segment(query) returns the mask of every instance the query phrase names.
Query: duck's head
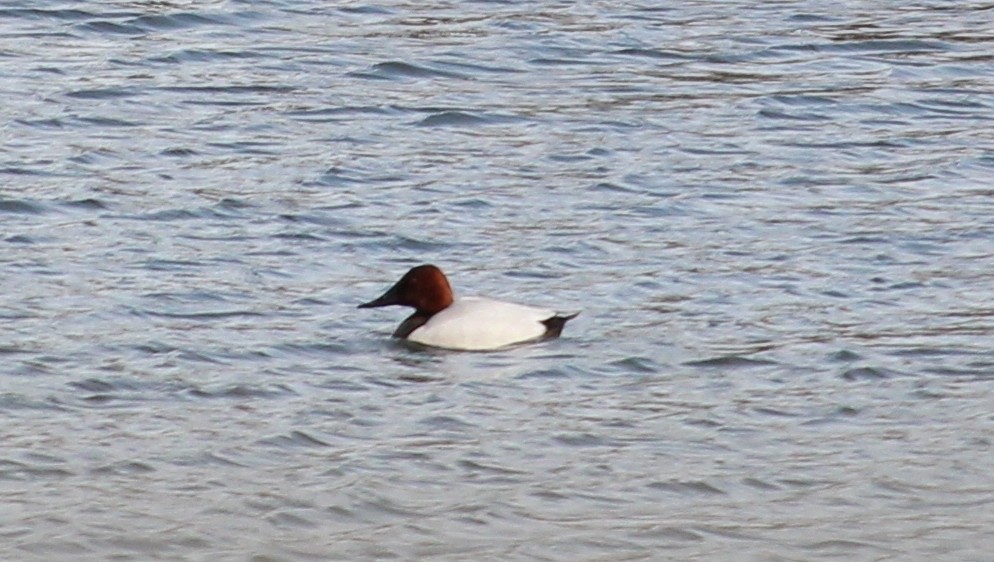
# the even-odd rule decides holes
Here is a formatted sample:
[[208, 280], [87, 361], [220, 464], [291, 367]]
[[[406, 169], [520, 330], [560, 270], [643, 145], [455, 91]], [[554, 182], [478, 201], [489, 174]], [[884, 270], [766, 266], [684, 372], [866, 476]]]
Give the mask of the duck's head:
[[454, 298], [452, 290], [446, 277], [440, 269], [433, 265], [427, 264], [412, 268], [395, 284], [382, 295], [372, 301], [359, 305], [358, 308], [371, 308], [395, 305], [408, 306], [415, 308], [417, 312], [431, 315], [443, 310], [451, 304]]

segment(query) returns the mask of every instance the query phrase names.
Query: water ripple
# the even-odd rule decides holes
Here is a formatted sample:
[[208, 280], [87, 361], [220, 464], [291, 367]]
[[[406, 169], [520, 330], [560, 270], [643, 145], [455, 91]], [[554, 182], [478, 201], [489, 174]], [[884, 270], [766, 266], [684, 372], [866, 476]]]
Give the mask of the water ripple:
[[[0, 479], [7, 502], [0, 559], [142, 559], [359, 560], [672, 559], [986, 559], [991, 548], [991, 404], [994, 261], [990, 179], [994, 170], [994, 57], [989, 2], [856, 4], [708, 2], [523, 4], [513, 2], [331, 5], [312, 2], [10, 2], [0, 8], [1, 118], [8, 125], [0, 153], [0, 411], [4, 416]], [[429, 350], [390, 340], [404, 312], [372, 314], [354, 307], [423, 261], [443, 266], [458, 294], [479, 294], [583, 313], [558, 340], [478, 354]]]

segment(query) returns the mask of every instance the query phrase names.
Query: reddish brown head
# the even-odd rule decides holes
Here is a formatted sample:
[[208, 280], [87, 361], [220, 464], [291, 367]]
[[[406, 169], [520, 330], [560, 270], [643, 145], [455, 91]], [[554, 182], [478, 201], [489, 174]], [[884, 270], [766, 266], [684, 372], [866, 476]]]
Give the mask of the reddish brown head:
[[359, 308], [370, 308], [394, 305], [409, 306], [415, 308], [418, 314], [432, 315], [448, 307], [453, 302], [453, 293], [447, 279], [440, 269], [432, 265], [421, 265], [411, 269], [393, 286], [377, 299], [360, 305]]

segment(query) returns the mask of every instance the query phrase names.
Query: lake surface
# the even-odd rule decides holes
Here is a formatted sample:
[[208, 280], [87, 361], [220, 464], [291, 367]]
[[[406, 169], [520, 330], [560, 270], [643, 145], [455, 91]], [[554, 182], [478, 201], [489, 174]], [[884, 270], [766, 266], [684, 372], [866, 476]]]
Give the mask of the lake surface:
[[[121, 1], [6, 0], [0, 13], [0, 560], [285, 560], [990, 560], [994, 544], [994, 7], [990, 2], [511, 2]], [[557, 340], [488, 353], [429, 352], [400, 345], [388, 336], [408, 313], [398, 309], [356, 310], [414, 265], [430, 261], [446, 269], [456, 290], [582, 313]]]

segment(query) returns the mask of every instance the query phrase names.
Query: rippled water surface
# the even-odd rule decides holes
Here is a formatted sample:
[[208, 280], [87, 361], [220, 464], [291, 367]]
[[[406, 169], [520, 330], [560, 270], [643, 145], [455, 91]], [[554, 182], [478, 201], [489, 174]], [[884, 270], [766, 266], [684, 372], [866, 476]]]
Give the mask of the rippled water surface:
[[[988, 1], [844, 2], [327, 2], [14, 0], [0, 3], [0, 554], [3, 560], [836, 560], [989, 560], [994, 546], [994, 203], [994, 5]], [[559, 340], [490, 353], [435, 352], [408, 348], [388, 338], [405, 311], [354, 309], [423, 261], [446, 268], [457, 290], [582, 312]]]

